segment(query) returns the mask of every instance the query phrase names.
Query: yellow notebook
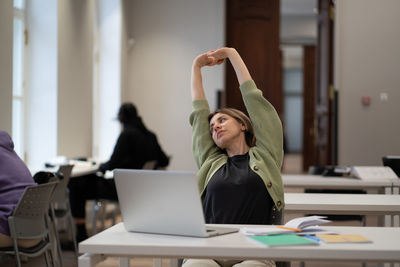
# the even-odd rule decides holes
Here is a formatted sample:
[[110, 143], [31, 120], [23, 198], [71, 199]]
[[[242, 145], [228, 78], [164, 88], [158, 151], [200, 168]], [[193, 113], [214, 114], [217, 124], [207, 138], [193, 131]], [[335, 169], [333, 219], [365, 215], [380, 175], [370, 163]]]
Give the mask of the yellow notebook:
[[356, 234], [317, 234], [317, 237], [321, 239], [323, 242], [330, 243], [372, 243], [372, 241], [360, 235]]

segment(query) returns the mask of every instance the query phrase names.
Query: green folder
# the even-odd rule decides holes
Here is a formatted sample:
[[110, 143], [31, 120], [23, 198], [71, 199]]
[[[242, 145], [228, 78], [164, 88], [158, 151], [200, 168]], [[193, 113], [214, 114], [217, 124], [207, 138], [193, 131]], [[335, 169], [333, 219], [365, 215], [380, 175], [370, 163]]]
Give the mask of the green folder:
[[246, 236], [249, 238], [268, 246], [280, 246], [299, 245], [318, 245], [318, 242], [309, 239], [295, 234], [277, 234], [275, 235], [253, 236]]

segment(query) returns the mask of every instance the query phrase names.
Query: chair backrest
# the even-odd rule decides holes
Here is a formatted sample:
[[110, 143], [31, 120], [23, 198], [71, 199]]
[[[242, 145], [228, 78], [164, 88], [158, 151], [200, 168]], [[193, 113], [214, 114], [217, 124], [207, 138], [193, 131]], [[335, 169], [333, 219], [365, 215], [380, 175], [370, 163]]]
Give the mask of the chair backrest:
[[400, 179], [400, 156], [398, 155], [388, 155], [382, 157], [382, 161], [384, 166], [387, 166], [391, 168]]
[[34, 238], [40, 238], [46, 236], [48, 231], [46, 217], [48, 213], [51, 198], [58, 181], [44, 184], [31, 186], [26, 188], [24, 192], [12, 214], [8, 219], [10, 228], [11, 237], [16, 238], [23, 238], [27, 239]]
[[56, 174], [59, 178], [59, 182], [55, 189], [53, 194], [52, 203], [56, 204], [61, 205], [65, 202], [68, 197], [67, 191], [67, 187], [71, 176], [73, 165], [61, 165], [56, 173]]
[[157, 161], [155, 160], [151, 160], [153, 161], [148, 161], [144, 164], [143, 169], [152, 170], [154, 170], [156, 167]]
[[158, 166], [158, 162], [157, 160], [153, 160], [151, 161], [147, 161], [144, 165], [142, 169], [151, 170], [164, 170], [166, 169], [166, 165], [165, 167]]

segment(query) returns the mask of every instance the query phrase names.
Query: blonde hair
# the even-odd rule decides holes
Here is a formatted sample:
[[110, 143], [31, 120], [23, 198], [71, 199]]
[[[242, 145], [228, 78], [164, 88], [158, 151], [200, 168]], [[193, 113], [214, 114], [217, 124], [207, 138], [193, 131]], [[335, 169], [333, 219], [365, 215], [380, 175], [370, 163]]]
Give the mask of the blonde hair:
[[245, 132], [245, 138], [246, 144], [250, 147], [252, 147], [256, 145], [256, 139], [254, 135], [254, 130], [253, 125], [249, 117], [241, 111], [233, 108], [220, 108], [222, 109], [218, 109], [212, 113], [209, 114], [208, 118], [208, 122], [210, 122], [213, 117], [218, 113], [222, 113], [230, 116], [237, 120], [240, 123], [244, 125], [246, 129]]

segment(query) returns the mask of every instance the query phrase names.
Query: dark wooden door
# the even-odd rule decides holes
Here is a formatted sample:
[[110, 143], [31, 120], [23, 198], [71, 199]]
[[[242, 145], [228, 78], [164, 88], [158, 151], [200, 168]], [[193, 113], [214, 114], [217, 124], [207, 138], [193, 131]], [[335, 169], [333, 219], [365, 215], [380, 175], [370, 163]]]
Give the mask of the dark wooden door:
[[316, 160], [316, 145], [317, 141], [316, 139], [317, 135], [316, 130], [315, 114], [316, 106], [316, 102], [315, 98], [316, 92], [316, 50], [315, 46], [304, 46], [303, 51], [304, 51], [303, 56], [303, 149], [302, 153], [303, 163], [303, 171], [307, 172], [308, 168], [313, 165], [315, 165]]
[[[273, 104], [279, 115], [282, 115], [283, 107], [283, 96], [280, 79], [281, 81], [279, 38], [279, 0], [226, 0], [226, 45], [234, 48], [240, 53], [259, 89], [263, 91], [264, 96]], [[227, 64], [225, 90], [225, 100], [223, 105], [239, 109], [245, 111], [236, 76], [234, 70], [229, 63]]]

